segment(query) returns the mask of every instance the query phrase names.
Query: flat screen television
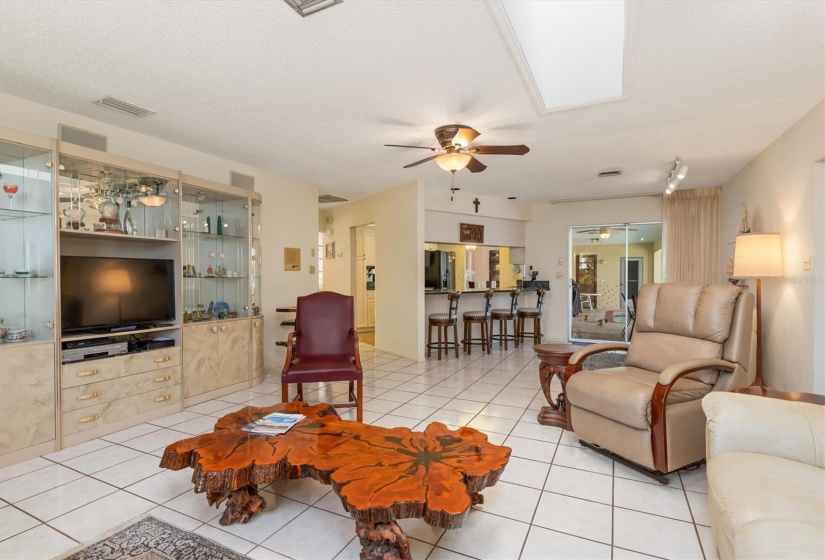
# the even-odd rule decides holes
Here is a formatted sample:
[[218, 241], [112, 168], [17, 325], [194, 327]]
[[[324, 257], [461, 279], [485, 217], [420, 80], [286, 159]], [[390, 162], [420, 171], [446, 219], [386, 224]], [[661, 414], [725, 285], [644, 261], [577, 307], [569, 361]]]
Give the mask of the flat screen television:
[[174, 261], [165, 259], [120, 258], [76, 256], [61, 256], [60, 264], [61, 319], [63, 332], [124, 330], [175, 320], [175, 288]]

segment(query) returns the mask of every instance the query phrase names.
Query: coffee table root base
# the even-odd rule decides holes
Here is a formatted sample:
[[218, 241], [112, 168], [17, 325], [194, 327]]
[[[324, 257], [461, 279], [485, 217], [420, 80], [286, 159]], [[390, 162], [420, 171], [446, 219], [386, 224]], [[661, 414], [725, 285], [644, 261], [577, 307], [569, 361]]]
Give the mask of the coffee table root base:
[[368, 523], [356, 522], [356, 533], [363, 547], [360, 556], [361, 560], [411, 560], [410, 549], [407, 537], [396, 522], [382, 523]]
[[209, 505], [217, 504], [218, 507], [225, 500], [227, 504], [226, 509], [219, 522], [223, 526], [230, 525], [236, 522], [244, 524], [248, 522], [254, 513], [262, 512], [266, 506], [266, 502], [258, 493], [257, 486], [248, 486], [226, 493], [211, 493], [207, 496]]
[[472, 492], [474, 493], [470, 493], [471, 503], [472, 506], [476, 505], [485, 503], [484, 502], [484, 496], [481, 494], [477, 492]]

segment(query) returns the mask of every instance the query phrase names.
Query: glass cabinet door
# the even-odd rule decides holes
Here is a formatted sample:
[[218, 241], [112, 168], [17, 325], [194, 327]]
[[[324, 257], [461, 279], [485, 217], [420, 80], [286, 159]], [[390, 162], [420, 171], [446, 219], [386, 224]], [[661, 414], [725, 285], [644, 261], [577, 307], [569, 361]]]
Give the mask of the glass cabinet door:
[[59, 197], [60, 210], [59, 217], [61, 233], [79, 233], [108, 234], [178, 239], [178, 228], [179, 185], [177, 179], [158, 176], [62, 154], [60, 158]]
[[35, 340], [54, 340], [54, 257], [55, 243], [54, 220], [54, 190], [52, 170], [53, 151], [0, 140], [0, 182], [4, 190], [0, 198], [0, 299], [0, 343], [9, 344]]
[[249, 214], [247, 198], [184, 184], [183, 189], [182, 208], [184, 312], [184, 322], [211, 321], [247, 317], [250, 313], [248, 301], [249, 262], [248, 238]]
[[251, 293], [252, 301], [251, 308], [253, 317], [262, 314], [262, 288], [261, 284], [262, 270], [261, 229], [261, 201], [253, 199], [251, 203], [251, 253], [250, 257], [251, 275]]

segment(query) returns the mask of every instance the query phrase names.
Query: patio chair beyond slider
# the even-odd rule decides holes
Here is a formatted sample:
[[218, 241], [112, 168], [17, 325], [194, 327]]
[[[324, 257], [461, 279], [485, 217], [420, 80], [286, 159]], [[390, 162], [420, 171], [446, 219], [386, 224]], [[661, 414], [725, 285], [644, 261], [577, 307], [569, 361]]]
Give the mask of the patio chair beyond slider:
[[288, 335], [285, 363], [282, 373], [282, 402], [289, 402], [288, 384], [297, 383], [297, 394], [294, 400], [304, 401], [303, 383], [324, 383], [349, 381], [349, 402], [332, 405], [336, 407], [356, 407], [357, 422], [363, 419], [363, 372], [360, 360], [357, 331], [354, 326], [354, 297], [331, 292], [319, 292], [297, 299], [296, 330]]

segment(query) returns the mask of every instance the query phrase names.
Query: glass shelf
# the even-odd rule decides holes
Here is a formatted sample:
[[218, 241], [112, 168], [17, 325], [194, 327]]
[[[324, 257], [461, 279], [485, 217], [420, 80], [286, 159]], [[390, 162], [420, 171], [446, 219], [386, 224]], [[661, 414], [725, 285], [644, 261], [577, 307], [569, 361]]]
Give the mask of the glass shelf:
[[0, 209], [0, 221], [22, 219], [49, 215], [48, 213], [14, 209]]
[[218, 240], [221, 239], [247, 239], [244, 236], [230, 235], [202, 232], [190, 230], [184, 230], [183, 232], [186, 237], [194, 236], [199, 237]]
[[247, 278], [246, 276], [240, 277], [229, 276], [223, 277], [209, 276], [205, 276], [193, 277], [189, 276], [187, 277], [183, 277], [184, 280], [246, 280]]
[[4, 275], [5, 276], [0, 276], [0, 280], [19, 280], [40, 279], [49, 279], [53, 277], [45, 275], [28, 276]]

